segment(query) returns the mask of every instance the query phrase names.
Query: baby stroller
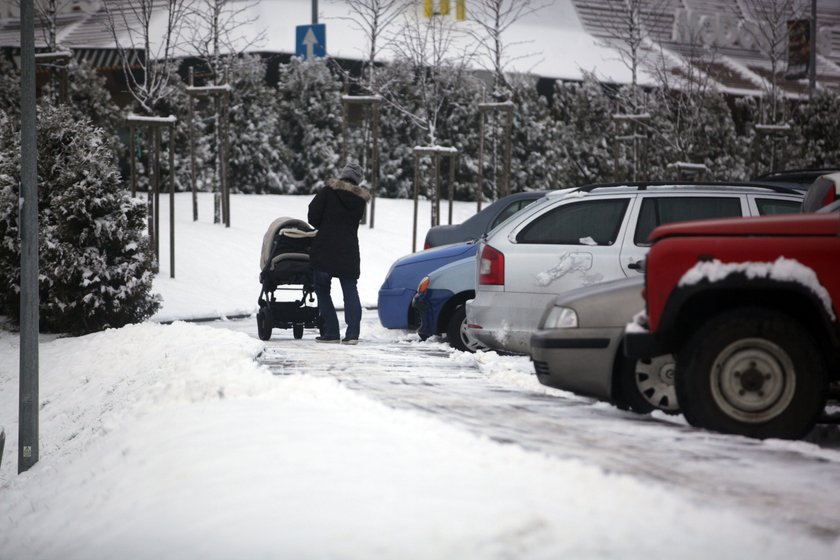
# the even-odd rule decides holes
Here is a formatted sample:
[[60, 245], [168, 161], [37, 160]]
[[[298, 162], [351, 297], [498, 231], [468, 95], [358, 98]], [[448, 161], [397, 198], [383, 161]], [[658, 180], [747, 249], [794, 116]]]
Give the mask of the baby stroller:
[[[257, 316], [258, 335], [261, 340], [269, 340], [273, 328], [293, 328], [294, 339], [302, 339], [304, 328], [320, 327], [317, 306], [306, 306], [307, 298], [310, 303], [315, 302], [312, 273], [309, 260], [309, 252], [312, 241], [317, 232], [307, 222], [287, 217], [281, 217], [273, 221], [264, 236], [262, 247], [260, 280], [262, 288], [258, 301], [259, 309]], [[276, 301], [275, 291], [280, 290], [296, 291], [302, 289], [301, 299], [293, 301]], [[282, 287], [286, 285], [298, 285], [302, 288]]]

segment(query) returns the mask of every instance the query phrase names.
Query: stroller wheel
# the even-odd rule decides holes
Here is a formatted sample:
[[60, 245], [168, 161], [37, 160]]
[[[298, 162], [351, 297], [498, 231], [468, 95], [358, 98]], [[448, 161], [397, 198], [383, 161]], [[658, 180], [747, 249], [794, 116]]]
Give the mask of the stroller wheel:
[[261, 307], [257, 314], [257, 319], [258, 335], [260, 339], [266, 341], [270, 339], [273, 326], [273, 322], [270, 309], [267, 305], [266, 307]]
[[304, 326], [301, 324], [294, 324], [293, 327], [293, 334], [295, 339], [301, 339], [303, 336]]

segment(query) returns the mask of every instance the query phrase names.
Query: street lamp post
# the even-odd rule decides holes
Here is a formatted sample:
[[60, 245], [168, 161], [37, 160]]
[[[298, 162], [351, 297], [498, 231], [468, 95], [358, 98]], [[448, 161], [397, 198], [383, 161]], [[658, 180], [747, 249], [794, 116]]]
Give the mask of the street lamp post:
[[38, 281], [39, 272], [38, 239], [38, 204], [35, 75], [34, 0], [21, 0], [21, 170], [20, 211], [21, 233], [21, 293], [20, 316], [19, 426], [18, 473], [25, 472], [39, 460], [39, 347], [38, 343], [39, 323], [39, 304]]

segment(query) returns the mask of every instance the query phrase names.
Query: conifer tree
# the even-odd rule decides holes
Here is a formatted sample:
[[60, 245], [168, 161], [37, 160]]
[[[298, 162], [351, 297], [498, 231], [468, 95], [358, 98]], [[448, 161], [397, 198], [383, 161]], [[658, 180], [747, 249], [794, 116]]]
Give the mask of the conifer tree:
[[289, 192], [308, 193], [314, 192], [325, 184], [326, 180], [337, 172], [341, 150], [341, 123], [342, 115], [340, 82], [323, 60], [305, 61], [294, 57], [288, 64], [281, 66], [278, 90], [278, 134], [291, 153], [290, 169], [296, 184]]
[[400, 107], [390, 103], [383, 104], [381, 118], [380, 163], [381, 170], [380, 191], [382, 195], [397, 198], [407, 198], [413, 195], [414, 169], [415, 165], [413, 148], [424, 143], [423, 131], [416, 127], [406, 113], [419, 109], [419, 102], [411, 68], [406, 62], [395, 61], [379, 69], [377, 78], [390, 96], [401, 100]]
[[291, 161], [291, 155], [277, 134], [278, 116], [274, 90], [265, 84], [265, 64], [259, 57], [246, 55], [231, 61], [231, 75], [232, 95], [230, 115], [233, 138], [230, 157], [231, 175], [231, 189], [245, 193], [284, 193], [293, 180], [286, 162]]
[[8, 115], [18, 115], [20, 111], [20, 100], [19, 96], [20, 86], [20, 82], [19, 73], [15, 70], [10, 62], [4, 56], [0, 55], [0, 111], [4, 112]]
[[829, 90], [818, 90], [810, 102], [802, 104], [793, 113], [794, 138], [798, 139], [797, 152], [793, 159], [791, 167], [807, 168], [825, 168], [838, 165], [840, 161], [840, 101], [840, 95]]
[[555, 87], [553, 107], [554, 114], [559, 123], [558, 146], [562, 154], [562, 165], [559, 182], [567, 186], [575, 186], [609, 180], [613, 175], [613, 158], [608, 141], [608, 136], [611, 125], [609, 118], [611, 114], [610, 102], [597, 80], [591, 75], [586, 75], [582, 83], [568, 83], [558, 82]]
[[[151, 294], [155, 263], [144, 232], [145, 210], [141, 201], [130, 197], [121, 186], [115, 160], [102, 129], [93, 127], [87, 118], [80, 118], [68, 108], [41, 104], [38, 113], [39, 246], [41, 275], [39, 282], [40, 313], [42, 330], [80, 334], [145, 320], [160, 307], [159, 297]], [[19, 132], [12, 121], [0, 114], [0, 266], [0, 301], [6, 314], [18, 320], [20, 291], [20, 252], [18, 214], [20, 174], [20, 147]]]
[[511, 99], [514, 104], [514, 119], [512, 145], [512, 179], [511, 192], [562, 188], [575, 185], [564, 184], [561, 180], [562, 152], [558, 136], [560, 128], [556, 120], [551, 116], [547, 100], [537, 92], [536, 79], [524, 76], [510, 76], [507, 81], [511, 91]]

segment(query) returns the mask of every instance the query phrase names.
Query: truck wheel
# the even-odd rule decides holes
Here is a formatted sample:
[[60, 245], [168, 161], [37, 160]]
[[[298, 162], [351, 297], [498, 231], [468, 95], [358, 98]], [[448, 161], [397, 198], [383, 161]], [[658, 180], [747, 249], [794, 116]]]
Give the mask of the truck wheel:
[[703, 324], [689, 340], [678, 357], [675, 381], [678, 401], [687, 420], [693, 425], [722, 432], [761, 438], [796, 439], [805, 436], [813, 426], [825, 405], [827, 384], [824, 360], [810, 335], [796, 320], [779, 312], [757, 308], [745, 308], [727, 312]]
[[619, 373], [619, 386], [620, 396], [624, 403], [637, 413], [645, 414], [657, 409], [669, 414], [679, 414], [679, 407], [674, 382], [675, 360], [671, 354], [650, 359], [625, 359]]
[[293, 337], [296, 339], [302, 339], [304, 332], [304, 325], [302, 324], [294, 324], [293, 327]]
[[486, 347], [468, 335], [466, 328], [466, 309], [465, 305], [460, 305], [454, 311], [447, 324], [447, 340], [452, 347], [459, 350], [473, 353], [477, 351], [486, 349]]
[[273, 321], [269, 307], [261, 307], [257, 314], [257, 319], [258, 335], [261, 340], [266, 341], [270, 339], [273, 326]]

